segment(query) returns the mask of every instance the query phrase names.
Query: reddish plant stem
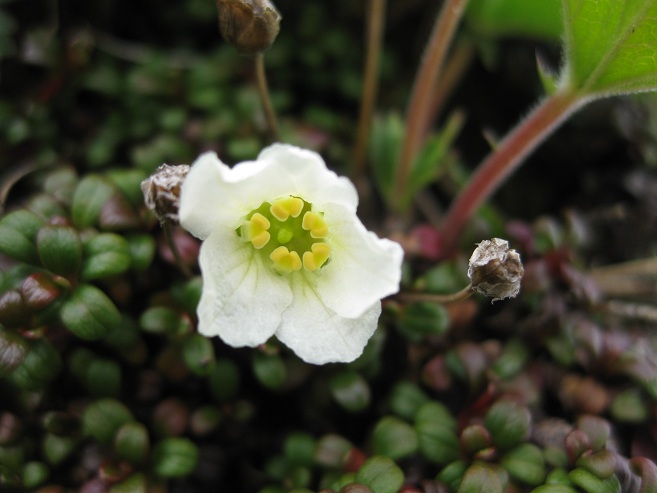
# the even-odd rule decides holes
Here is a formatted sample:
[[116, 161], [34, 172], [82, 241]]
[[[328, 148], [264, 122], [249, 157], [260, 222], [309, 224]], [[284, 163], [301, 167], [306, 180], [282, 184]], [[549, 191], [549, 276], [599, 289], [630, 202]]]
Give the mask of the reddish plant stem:
[[358, 184], [364, 175], [368, 141], [371, 121], [378, 90], [378, 71], [384, 27], [386, 0], [370, 0], [368, 8], [367, 37], [366, 58], [364, 72], [363, 94], [361, 102], [357, 136], [354, 148], [354, 181]]
[[271, 101], [268, 86], [265, 69], [264, 54], [263, 52], [259, 52], [255, 56], [254, 60], [257, 80], [260, 97], [267, 124], [269, 137], [273, 143], [280, 140], [279, 132], [276, 114]]
[[442, 229], [443, 253], [448, 255], [454, 247], [459, 234], [465, 223], [477, 209], [519, 165], [525, 157], [537, 147], [560, 123], [583, 103], [583, 99], [574, 93], [562, 91], [549, 96], [508, 134], [480, 165], [464, 188], [452, 203], [445, 217]]
[[434, 26], [432, 33], [415, 79], [407, 111], [406, 120], [405, 136], [397, 172], [395, 192], [394, 196], [403, 197], [407, 187], [410, 170], [414, 159], [422, 143], [432, 109], [432, 102], [435, 86], [446, 57], [447, 52], [459, 23], [468, 0], [446, 0]]

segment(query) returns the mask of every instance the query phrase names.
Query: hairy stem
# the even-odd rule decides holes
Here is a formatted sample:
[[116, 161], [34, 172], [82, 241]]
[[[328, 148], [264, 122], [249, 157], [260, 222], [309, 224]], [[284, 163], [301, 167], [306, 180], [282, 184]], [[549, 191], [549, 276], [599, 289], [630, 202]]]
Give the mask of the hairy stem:
[[402, 197], [408, 184], [410, 170], [414, 159], [422, 143], [431, 113], [435, 86], [444, 63], [447, 52], [457, 28], [468, 0], [446, 0], [435, 24], [420, 66], [415, 78], [414, 84], [406, 115], [405, 136], [398, 166], [394, 196]]
[[378, 74], [379, 62], [382, 45], [386, 0], [370, 0], [368, 10], [366, 58], [364, 72], [364, 80], [356, 142], [354, 148], [354, 180], [357, 184], [365, 173], [366, 154], [372, 115], [378, 90]]
[[276, 141], [280, 140], [277, 120], [276, 115], [271, 102], [265, 71], [264, 56], [264, 52], [260, 52], [255, 55], [255, 66], [258, 88], [268, 128], [269, 137], [272, 141]]
[[530, 153], [566, 118], [585, 102], [577, 94], [567, 91], [562, 91], [549, 96], [531, 112], [525, 120], [521, 121], [489, 155], [480, 165], [463, 189], [452, 203], [443, 223], [442, 234], [444, 253], [448, 254], [454, 247], [459, 234], [465, 223], [477, 209], [518, 166], [526, 156]]

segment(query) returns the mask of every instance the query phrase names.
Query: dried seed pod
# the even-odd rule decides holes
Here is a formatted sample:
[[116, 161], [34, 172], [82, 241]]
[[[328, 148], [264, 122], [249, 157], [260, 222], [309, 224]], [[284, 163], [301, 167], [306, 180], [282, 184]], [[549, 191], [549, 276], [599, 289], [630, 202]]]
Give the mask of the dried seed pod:
[[190, 165], [183, 165], [171, 166], [163, 163], [155, 172], [155, 173], [141, 183], [141, 188], [144, 194], [144, 198], [146, 206], [155, 213], [160, 222], [170, 222], [174, 224], [178, 224], [178, 212], [181, 186], [190, 168]]
[[474, 251], [469, 262], [468, 276], [471, 280], [473, 290], [486, 296], [493, 298], [492, 302], [503, 299], [515, 297], [519, 292], [524, 270], [519, 254], [514, 250], [509, 248], [507, 240], [494, 238], [490, 240], [483, 240]]
[[223, 38], [235, 46], [241, 53], [253, 55], [266, 50], [272, 45], [279, 32], [281, 16], [271, 1], [267, 0], [217, 0], [220, 32]]

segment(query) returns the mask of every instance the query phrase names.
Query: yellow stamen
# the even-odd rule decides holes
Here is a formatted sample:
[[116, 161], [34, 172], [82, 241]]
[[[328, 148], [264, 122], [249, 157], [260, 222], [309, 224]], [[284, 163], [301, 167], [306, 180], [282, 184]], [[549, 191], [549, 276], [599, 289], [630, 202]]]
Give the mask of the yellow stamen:
[[303, 254], [303, 267], [308, 271], [312, 272], [322, 267], [330, 256], [330, 246], [325, 243], [314, 243], [311, 248], [312, 251], [308, 251]]
[[328, 234], [328, 228], [322, 216], [313, 212], [309, 211], [304, 214], [302, 224], [302, 228], [305, 230], [310, 231], [310, 236], [317, 239], [326, 237]]
[[260, 213], [255, 213], [247, 223], [246, 234], [247, 240], [251, 241], [255, 249], [262, 249], [270, 240], [270, 233], [267, 231], [270, 226], [270, 221]]
[[274, 268], [281, 272], [289, 272], [301, 270], [302, 263], [298, 253], [294, 251], [290, 252], [286, 246], [280, 246], [271, 253], [270, 258], [274, 263]]
[[298, 217], [302, 210], [304, 205], [304, 201], [297, 197], [289, 197], [281, 198], [274, 201], [270, 208], [270, 213], [280, 221], [285, 221], [291, 216], [295, 218]]

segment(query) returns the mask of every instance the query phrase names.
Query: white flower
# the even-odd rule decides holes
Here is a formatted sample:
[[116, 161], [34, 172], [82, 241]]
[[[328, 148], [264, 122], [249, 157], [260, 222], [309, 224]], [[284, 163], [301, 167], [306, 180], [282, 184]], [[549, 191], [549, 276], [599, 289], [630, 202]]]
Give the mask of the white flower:
[[401, 274], [402, 248], [396, 243], [368, 232], [356, 216], [357, 194], [351, 182], [327, 169], [321, 157], [314, 152], [282, 144], [274, 144], [261, 152], [256, 161], [247, 161], [230, 168], [221, 162], [214, 153], [203, 154], [194, 163], [182, 187], [180, 217], [182, 226], [203, 241], [199, 260], [203, 278], [203, 290], [198, 308], [199, 332], [207, 336], [219, 336], [230, 346], [257, 346], [275, 335], [305, 361], [316, 364], [351, 361], [358, 357], [377, 326], [382, 298], [398, 291]]

